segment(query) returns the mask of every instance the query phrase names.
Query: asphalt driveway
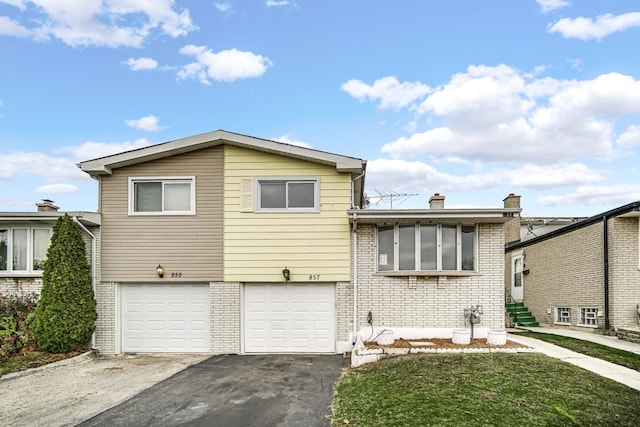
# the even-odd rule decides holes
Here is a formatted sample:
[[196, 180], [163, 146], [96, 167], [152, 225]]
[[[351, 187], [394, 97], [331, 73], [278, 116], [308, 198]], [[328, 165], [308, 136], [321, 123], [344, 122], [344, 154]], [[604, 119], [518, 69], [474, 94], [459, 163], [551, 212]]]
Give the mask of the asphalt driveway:
[[226, 356], [214, 356], [198, 364], [193, 365], [120, 404], [84, 422], [79, 426], [240, 426], [244, 427], [259, 426], [327, 426], [333, 387], [343, 368], [348, 366], [348, 360], [339, 355], [265, 355], [245, 356], [230, 355]]

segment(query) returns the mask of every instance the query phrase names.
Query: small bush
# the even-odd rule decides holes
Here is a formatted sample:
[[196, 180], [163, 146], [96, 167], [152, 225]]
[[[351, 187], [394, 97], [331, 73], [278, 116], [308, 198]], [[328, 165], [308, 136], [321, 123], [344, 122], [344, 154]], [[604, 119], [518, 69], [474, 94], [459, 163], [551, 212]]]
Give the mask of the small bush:
[[23, 294], [4, 294], [0, 293], [0, 360], [7, 359], [13, 355], [18, 353], [22, 348], [33, 346], [35, 341], [29, 327], [30, 322], [33, 318], [33, 312], [35, 311], [38, 299], [37, 295], [33, 293]]

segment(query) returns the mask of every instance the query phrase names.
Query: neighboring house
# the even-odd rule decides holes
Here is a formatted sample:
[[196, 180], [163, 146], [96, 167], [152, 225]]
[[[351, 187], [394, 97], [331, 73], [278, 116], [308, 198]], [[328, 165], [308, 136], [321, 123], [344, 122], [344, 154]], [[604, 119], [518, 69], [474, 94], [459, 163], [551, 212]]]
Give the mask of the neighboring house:
[[95, 291], [98, 307], [96, 346], [104, 354], [131, 352], [209, 352], [214, 353], [343, 352], [353, 345], [352, 324], [350, 228], [348, 210], [363, 207], [364, 160], [222, 131], [217, 131], [79, 163], [79, 167], [99, 181], [99, 212], [103, 224], [99, 245], [101, 272]]
[[580, 221], [587, 219], [584, 217], [521, 217], [520, 226], [520, 241], [526, 241], [540, 236]]
[[[640, 202], [634, 202], [568, 225], [540, 236], [520, 242], [512, 235], [507, 244], [505, 260], [506, 268], [505, 282], [507, 291], [515, 300], [522, 301], [539, 322], [556, 327], [576, 328], [604, 333], [619, 333], [621, 328], [638, 327], [638, 309], [640, 302], [640, 253], [639, 249], [640, 233], [639, 221], [640, 213]], [[514, 195], [513, 203], [519, 205], [519, 197]]]
[[474, 338], [486, 338], [489, 330], [504, 330], [504, 224], [520, 214], [520, 208], [470, 209], [448, 209], [444, 207], [444, 197], [436, 193], [429, 201], [430, 209], [404, 210], [349, 210], [355, 250], [352, 282], [355, 304], [353, 327], [364, 339], [375, 339], [382, 329], [392, 330], [394, 338], [450, 338], [454, 329], [471, 328], [471, 324], [464, 314], [466, 309], [481, 307], [480, 323], [474, 325]]
[[[52, 233], [52, 229], [58, 218], [62, 217], [65, 212], [59, 212], [58, 207], [49, 199], [37, 204], [38, 212], [0, 212], [0, 292], [7, 293], [24, 293], [33, 292], [39, 294], [42, 287], [42, 274]], [[98, 274], [94, 256], [94, 249], [100, 230], [100, 218], [98, 214], [86, 212], [66, 212], [77, 223], [82, 230], [86, 245], [88, 259], [91, 263], [93, 278]]]

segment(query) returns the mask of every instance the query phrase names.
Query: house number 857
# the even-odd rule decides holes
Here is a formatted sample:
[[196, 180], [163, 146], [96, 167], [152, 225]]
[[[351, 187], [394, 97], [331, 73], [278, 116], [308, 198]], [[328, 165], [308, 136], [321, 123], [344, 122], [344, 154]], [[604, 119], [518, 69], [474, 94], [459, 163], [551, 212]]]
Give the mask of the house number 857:
[[309, 274], [308, 280], [312, 281], [316, 281], [320, 279], [320, 275], [318, 274], [311, 274], [310, 276]]

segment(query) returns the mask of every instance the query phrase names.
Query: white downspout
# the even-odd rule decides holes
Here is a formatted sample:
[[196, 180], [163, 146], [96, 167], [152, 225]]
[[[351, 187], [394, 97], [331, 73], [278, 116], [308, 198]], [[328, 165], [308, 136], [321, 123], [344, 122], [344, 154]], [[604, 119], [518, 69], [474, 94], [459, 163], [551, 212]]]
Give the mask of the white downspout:
[[358, 292], [358, 254], [357, 249], [358, 245], [357, 230], [357, 213], [353, 213], [353, 270], [354, 268], [353, 275], [353, 338], [352, 342], [355, 346], [357, 339], [357, 314]]
[[[71, 217], [75, 223], [85, 232], [90, 236], [92, 240], [91, 263], [91, 277], [93, 293], [95, 299], [96, 289], [96, 247], [97, 249], [96, 239], [95, 235], [88, 230], [77, 218], [76, 216]], [[95, 330], [91, 337], [91, 348], [95, 350]]]

